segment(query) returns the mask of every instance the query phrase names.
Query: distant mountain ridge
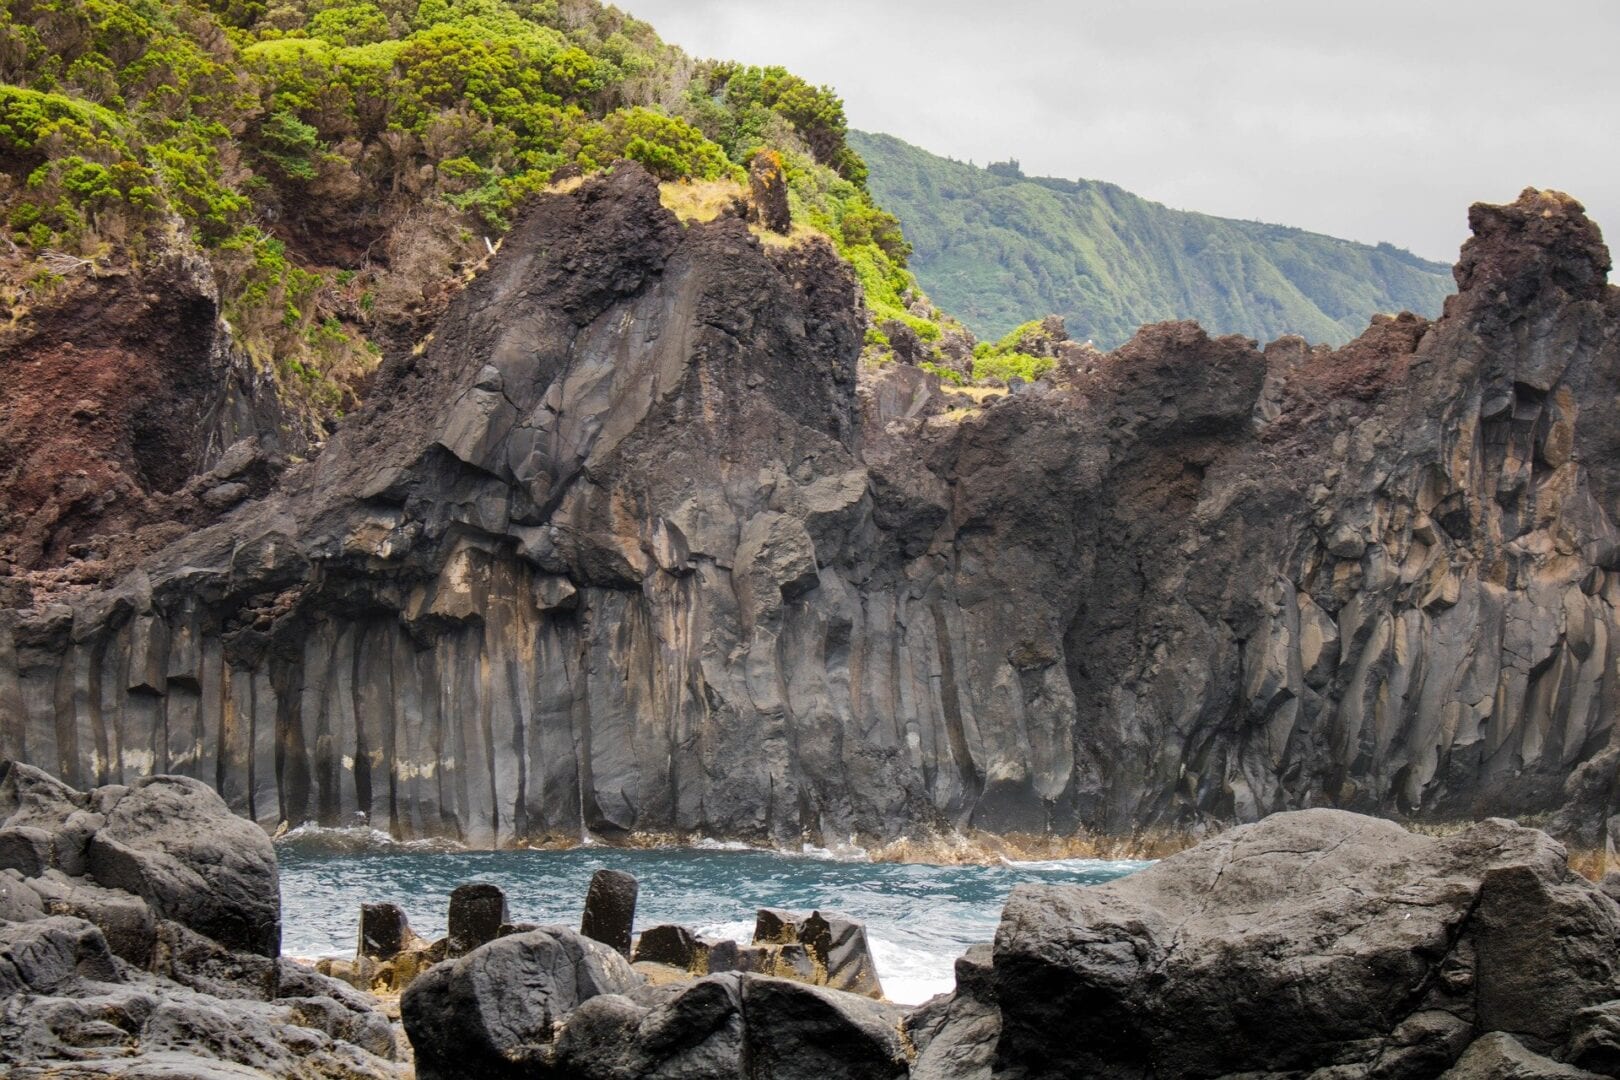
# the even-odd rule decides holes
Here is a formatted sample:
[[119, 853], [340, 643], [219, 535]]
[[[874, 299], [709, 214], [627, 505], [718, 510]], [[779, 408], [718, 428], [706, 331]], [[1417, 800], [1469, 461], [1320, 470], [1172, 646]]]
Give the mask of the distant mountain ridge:
[[851, 131], [850, 143], [869, 165], [869, 187], [879, 203], [899, 216], [914, 251], [910, 266], [932, 298], [983, 337], [997, 338], [1040, 311], [1062, 314], [1073, 336], [1109, 349], [1125, 342], [1142, 323], [1193, 317], [1212, 333], [1240, 333], [1266, 342], [1288, 333], [1338, 345], [1359, 334], [1374, 313], [1407, 310], [1433, 317], [1455, 288], [1449, 268], [1388, 244], [1371, 246], [1289, 227], [1174, 210], [1102, 181], [1025, 177], [1013, 161], [982, 168], [935, 155], [892, 136]]

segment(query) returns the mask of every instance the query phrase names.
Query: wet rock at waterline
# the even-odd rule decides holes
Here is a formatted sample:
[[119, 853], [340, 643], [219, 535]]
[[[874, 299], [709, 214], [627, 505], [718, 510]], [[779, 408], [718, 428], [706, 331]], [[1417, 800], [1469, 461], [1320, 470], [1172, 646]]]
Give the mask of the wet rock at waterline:
[[457, 887], [450, 896], [448, 918], [447, 953], [450, 957], [462, 956], [500, 936], [501, 928], [509, 923], [508, 907], [504, 892], [497, 886], [487, 883], [469, 883]]
[[841, 916], [815, 911], [806, 916], [776, 909], [761, 909], [757, 915], [753, 940], [756, 945], [785, 945], [795, 943], [804, 947], [814, 962], [815, 977], [807, 981], [880, 999], [883, 994], [864, 928], [860, 923]]
[[384, 902], [363, 904], [361, 908], [357, 955], [380, 961], [392, 960], [401, 952], [421, 941], [411, 928], [405, 912], [396, 904]]
[[660, 924], [637, 935], [633, 956], [635, 963], [654, 963], [687, 971], [701, 973], [708, 971], [708, 954], [712, 945], [689, 928], [675, 924]]
[[336, 982], [277, 957], [281, 929], [275, 853], [261, 829], [235, 816], [209, 787], [184, 777], [158, 777], [81, 792], [21, 762], [0, 762], [0, 837], [10, 838], [0, 876], [0, 1073], [20, 1078], [99, 1076], [235, 1077], [252, 1074], [315, 1080], [380, 1080], [399, 1076], [392, 1027], [369, 999]]
[[1059, 342], [1057, 369], [1015, 396], [967, 402], [908, 364], [858, 370], [862, 325], [854, 279], [819, 241], [763, 249], [735, 217], [683, 227], [661, 207], [652, 181], [631, 165], [534, 203], [419, 352], [384, 365], [370, 397], [312, 461], [287, 470], [275, 490], [156, 554], [117, 588], [0, 615], [0, 751], [51, 764], [74, 782], [126, 782], [152, 770], [205, 777], [239, 811], [264, 822], [372, 823], [402, 837], [442, 833], [479, 845], [655, 830], [786, 841], [957, 826], [1016, 832], [1204, 828], [1309, 804], [1445, 819], [1536, 812], [1582, 843], [1600, 843], [1620, 755], [1614, 747], [1620, 499], [1620, 343], [1607, 249], [1575, 201], [1550, 192], [1475, 210], [1454, 296], [1441, 320], [1383, 316], [1343, 350], [1209, 338], [1190, 323], [1151, 326], [1111, 355]]
[[582, 935], [610, 946], [626, 957], [630, 957], [635, 910], [639, 888], [635, 877], [623, 871], [604, 869], [594, 873], [588, 888], [580, 930]]
[[904, 1009], [858, 996], [754, 974], [724, 973], [664, 986], [650, 986], [612, 948], [558, 927], [493, 941], [462, 959], [433, 968], [406, 991], [400, 1007], [421, 1080], [469, 1080], [474, 1077], [564, 1077], [580, 1080], [615, 1077], [750, 1076], [764, 1080], [905, 1077], [906, 1054], [899, 1030]]

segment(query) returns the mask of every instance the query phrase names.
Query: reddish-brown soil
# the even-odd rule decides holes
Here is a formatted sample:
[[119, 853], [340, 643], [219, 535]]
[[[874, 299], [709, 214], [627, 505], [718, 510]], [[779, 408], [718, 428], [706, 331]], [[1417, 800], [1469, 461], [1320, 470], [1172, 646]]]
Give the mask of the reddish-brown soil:
[[209, 364], [216, 329], [214, 304], [174, 271], [143, 276], [131, 273], [70, 282], [63, 293], [0, 340], [0, 568], [21, 572], [60, 567], [71, 560], [96, 561], [140, 543], [142, 530], [164, 522], [189, 523], [198, 508], [193, 498], [176, 493], [198, 468], [207, 402], [218, 393], [218, 377]]

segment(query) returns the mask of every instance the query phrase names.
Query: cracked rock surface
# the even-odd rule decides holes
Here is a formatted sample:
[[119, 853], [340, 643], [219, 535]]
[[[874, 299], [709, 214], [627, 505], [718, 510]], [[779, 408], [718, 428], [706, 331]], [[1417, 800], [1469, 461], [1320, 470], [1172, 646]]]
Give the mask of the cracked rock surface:
[[24, 763], [0, 760], [0, 1074], [17, 1079], [113, 1076], [210, 1080], [267, 1075], [305, 1080], [392, 1080], [403, 1075], [392, 1025], [369, 997], [280, 957], [280, 901], [274, 851], [262, 830], [234, 815], [209, 787], [189, 778], [162, 776], [81, 793]]
[[1391, 823], [1331, 809], [1283, 813], [1221, 835], [1127, 878], [1096, 887], [1019, 886], [1008, 901], [993, 947], [958, 961], [958, 991], [913, 1013], [907, 1025], [921, 1053], [913, 1078], [1311, 1076], [1316, 1078], [1617, 1075], [1612, 1020], [1620, 1004], [1620, 905], [1567, 867], [1564, 849], [1544, 833], [1494, 818], [1442, 839], [1414, 835]]

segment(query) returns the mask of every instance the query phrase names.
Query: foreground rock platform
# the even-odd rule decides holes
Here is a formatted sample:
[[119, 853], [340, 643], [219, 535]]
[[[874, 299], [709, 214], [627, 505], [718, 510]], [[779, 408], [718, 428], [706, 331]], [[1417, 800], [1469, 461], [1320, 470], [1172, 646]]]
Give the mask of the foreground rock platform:
[[21, 1080], [107, 1076], [209, 1080], [265, 1075], [303, 1080], [381, 1080], [403, 1076], [393, 1027], [370, 998], [280, 957], [280, 899], [274, 850], [262, 829], [234, 815], [212, 789], [190, 778], [163, 776], [81, 793], [29, 765], [0, 760], [0, 1074]]
[[[957, 989], [912, 1010], [828, 987], [748, 972], [730, 972], [652, 984], [610, 947], [559, 927], [498, 939], [459, 960], [434, 967], [405, 993], [402, 1009], [422, 1080], [492, 1077], [645, 1078], [747, 1077], [751, 1080], [1057, 1080], [1062, 1077], [1119, 1080], [1406, 1080], [1620, 1076], [1620, 903], [1568, 868], [1564, 848], [1540, 830], [1491, 819], [1439, 838], [1414, 834], [1388, 821], [1321, 808], [1280, 814], [1221, 835], [1126, 878], [1095, 886], [1019, 886], [1007, 902], [994, 943], [975, 947], [957, 962]], [[762, 911], [762, 934], [785, 940], [812, 921]], [[681, 945], [679, 935], [664, 933], [658, 947]]]
[[1530, 190], [1509, 206], [1477, 206], [1443, 317], [1382, 316], [1343, 350], [1209, 337], [1191, 323], [1158, 324], [1107, 356], [1049, 335], [1057, 369], [1005, 398], [972, 403], [908, 364], [860, 369], [863, 317], [853, 276], [824, 243], [762, 247], [736, 217], [682, 227], [640, 167], [627, 164], [566, 194], [539, 196], [419, 350], [384, 364], [369, 397], [318, 455], [105, 591], [43, 595], [0, 616], [0, 753], [46, 765], [80, 787], [171, 771], [205, 779], [238, 811], [262, 822], [372, 823], [399, 836], [446, 835], [478, 846], [653, 832], [779, 841], [971, 828], [1003, 833], [1202, 831], [1312, 804], [1438, 820], [1541, 814], [1563, 835], [1597, 848], [1615, 811], [1620, 579], [1620, 298], [1599, 231], [1570, 197]]
[[1426, 1078], [1457, 1068], [1456, 1076], [1620, 1075], [1620, 907], [1594, 884], [1568, 871], [1564, 849], [1540, 831], [1493, 819], [1435, 840], [1390, 823], [1328, 809], [1281, 814], [1225, 834], [1124, 879], [1094, 887], [1019, 886], [1009, 898], [992, 950], [960, 963], [958, 992], [925, 1008], [908, 1020], [920, 1056], [913, 1077], [1203, 1077]]

